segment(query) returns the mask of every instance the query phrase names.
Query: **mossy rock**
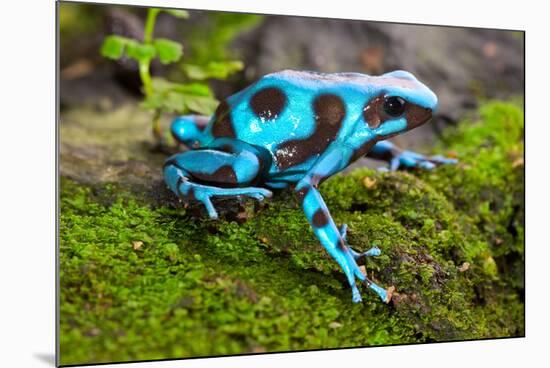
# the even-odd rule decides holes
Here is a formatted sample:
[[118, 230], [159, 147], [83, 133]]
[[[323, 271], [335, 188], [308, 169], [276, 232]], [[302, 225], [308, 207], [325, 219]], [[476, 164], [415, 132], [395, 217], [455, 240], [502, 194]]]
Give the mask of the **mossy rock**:
[[132, 190], [119, 183], [91, 185], [63, 177], [61, 183], [60, 249], [61, 363], [65, 364], [169, 358], [457, 340], [524, 335], [523, 236], [524, 226], [523, 110], [514, 103], [491, 102], [483, 106], [478, 120], [465, 122], [444, 137], [440, 148], [457, 154], [460, 164], [439, 167], [435, 170], [387, 173], [364, 168], [330, 178], [320, 189], [336, 222], [349, 224], [349, 244], [358, 251], [378, 245], [383, 255], [366, 260], [366, 273], [381, 285], [396, 288], [391, 304], [385, 304], [363, 287], [363, 304], [352, 304], [351, 293], [342, 271], [318, 243], [291, 192], [282, 192], [261, 206], [251, 201], [226, 201], [220, 221], [209, 220], [198, 206], [183, 207], [163, 194], [151, 202], [151, 192]]

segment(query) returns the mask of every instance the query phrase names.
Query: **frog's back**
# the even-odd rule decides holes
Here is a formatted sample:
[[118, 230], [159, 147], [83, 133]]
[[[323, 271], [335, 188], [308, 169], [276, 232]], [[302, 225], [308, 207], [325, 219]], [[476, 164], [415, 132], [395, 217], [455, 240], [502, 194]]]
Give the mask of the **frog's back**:
[[207, 128], [206, 133], [214, 138], [221, 137], [235, 138], [256, 146], [265, 148], [271, 153], [278, 168], [283, 169], [300, 164], [319, 155], [336, 136], [346, 130], [344, 125], [353, 123], [362, 114], [362, 105], [349, 103], [359, 97], [364, 101], [366, 81], [371, 77], [357, 73], [349, 73], [327, 74], [312, 72], [287, 70], [267, 75], [245, 89], [231, 96], [221, 103]]

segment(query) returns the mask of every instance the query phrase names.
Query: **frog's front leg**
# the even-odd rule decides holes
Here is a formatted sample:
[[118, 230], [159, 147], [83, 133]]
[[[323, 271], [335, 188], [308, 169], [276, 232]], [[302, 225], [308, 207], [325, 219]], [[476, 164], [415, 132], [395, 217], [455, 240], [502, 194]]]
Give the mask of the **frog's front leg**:
[[[366, 251], [361, 253], [357, 252], [350, 247], [348, 246], [350, 251], [352, 255], [356, 261], [363, 257], [375, 256], [379, 256], [381, 254], [381, 250], [377, 247], [375, 246]], [[344, 224], [339, 227], [340, 234], [342, 238], [346, 243], [347, 245], [347, 226], [348, 225]]]
[[[354, 252], [347, 246], [345, 238], [336, 226], [322, 197], [318, 190], [318, 185], [325, 179], [346, 167], [352, 154], [348, 149], [341, 147], [327, 151], [297, 185], [295, 189], [307, 219], [311, 225], [316, 236], [326, 250], [338, 263], [344, 272], [352, 290], [352, 302], [361, 302], [361, 296], [355, 281], [356, 277], [368, 287], [377, 293], [384, 302], [389, 302], [391, 295], [366, 277], [359, 268], [356, 262], [356, 256], [362, 256]], [[372, 256], [377, 251], [371, 251]]]
[[432, 156], [426, 156], [412, 151], [404, 150], [398, 147], [390, 141], [380, 141], [375, 144], [371, 150], [367, 154], [367, 156], [376, 159], [387, 161], [389, 164], [389, 170], [394, 171], [402, 167], [405, 168], [413, 168], [417, 167], [430, 170], [439, 164], [452, 164], [457, 163], [457, 159], [447, 158], [440, 155]]
[[270, 197], [272, 193], [267, 189], [249, 186], [263, 175], [262, 168], [269, 167], [269, 163], [263, 162], [265, 158], [257, 149], [241, 141], [227, 138], [220, 138], [209, 144], [208, 149], [192, 150], [171, 156], [165, 163], [164, 168], [165, 181], [170, 189], [181, 198], [187, 200], [198, 200], [204, 204], [211, 218], [217, 218], [218, 214], [211, 201], [212, 196], [247, 196], [262, 200], [266, 197]]

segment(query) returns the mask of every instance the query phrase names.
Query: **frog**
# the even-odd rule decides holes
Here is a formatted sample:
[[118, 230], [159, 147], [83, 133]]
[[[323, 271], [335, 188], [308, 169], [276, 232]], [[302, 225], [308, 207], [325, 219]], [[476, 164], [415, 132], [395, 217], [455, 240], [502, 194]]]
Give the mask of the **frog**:
[[381, 255], [381, 251], [376, 245], [363, 252], [356, 251], [347, 243], [347, 224], [336, 225], [319, 190], [319, 186], [327, 179], [343, 170], [363, 156], [386, 161], [391, 171], [403, 168], [433, 169], [438, 164], [456, 163], [455, 159], [438, 156], [427, 156], [400, 148], [388, 139], [420, 126], [430, 120], [438, 105], [437, 95], [408, 71], [398, 70], [377, 76], [354, 72], [326, 73], [298, 70], [285, 70], [265, 75], [247, 87], [221, 101], [212, 116], [186, 115], [176, 117], [171, 124], [171, 132], [175, 140], [188, 149], [167, 158], [163, 168], [165, 183], [182, 201], [200, 201], [211, 219], [218, 219], [218, 213], [212, 201], [213, 197], [249, 197], [261, 201], [272, 196], [274, 191], [289, 188], [293, 191], [317, 239], [342, 270], [351, 289], [353, 303], [362, 302], [357, 280], [375, 293], [385, 304], [391, 301], [393, 287], [383, 288], [366, 276], [357, 263], [361, 258]]

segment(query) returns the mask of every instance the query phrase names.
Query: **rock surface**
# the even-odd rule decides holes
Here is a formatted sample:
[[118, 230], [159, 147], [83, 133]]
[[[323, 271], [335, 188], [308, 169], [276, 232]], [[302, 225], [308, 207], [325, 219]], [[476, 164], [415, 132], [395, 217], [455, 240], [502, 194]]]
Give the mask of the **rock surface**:
[[[404, 69], [412, 72], [434, 90], [439, 97], [440, 109], [430, 123], [394, 139], [397, 144], [410, 149], [428, 151], [439, 131], [474, 111], [478, 100], [488, 98], [507, 98], [522, 95], [524, 83], [523, 36], [520, 32], [452, 27], [427, 26], [360, 21], [323, 19], [300, 17], [264, 16], [263, 21], [255, 28], [238, 36], [232, 44], [231, 51], [242, 57], [247, 69], [229, 82], [216, 82], [211, 84], [220, 100], [251, 83], [264, 74], [288, 68], [333, 72], [350, 71], [378, 74], [397, 69]], [[75, 119], [66, 117], [65, 111], [84, 106], [106, 112], [114, 107], [135, 102], [139, 96], [137, 68], [129, 62], [115, 63], [104, 60], [97, 53], [102, 38], [101, 32], [83, 40], [76, 38], [63, 41], [61, 50], [70, 50], [62, 60], [64, 68], [61, 74], [60, 100], [62, 108], [62, 124], [73, 124]], [[105, 27], [103, 33], [137, 34], [141, 18], [124, 8], [108, 11], [102, 8]], [[207, 25], [209, 20], [207, 12], [191, 11], [191, 19], [182, 23], [168, 16], [162, 18], [158, 31], [160, 36], [179, 39], [190, 33], [190, 29]], [[361, 159], [352, 168], [377, 165], [370, 160]], [[140, 125], [148, 135], [149, 131], [144, 121], [135, 123], [135, 135]], [[158, 72], [167, 72], [156, 63], [153, 68]], [[145, 115], [135, 112], [140, 119], [146, 119]], [[147, 136], [143, 134], [141, 141], [146, 144]], [[65, 147], [64, 154], [69, 155], [70, 149]], [[81, 45], [81, 53], [74, 51]], [[111, 127], [101, 127], [107, 132]]]

